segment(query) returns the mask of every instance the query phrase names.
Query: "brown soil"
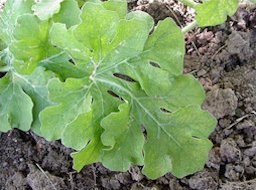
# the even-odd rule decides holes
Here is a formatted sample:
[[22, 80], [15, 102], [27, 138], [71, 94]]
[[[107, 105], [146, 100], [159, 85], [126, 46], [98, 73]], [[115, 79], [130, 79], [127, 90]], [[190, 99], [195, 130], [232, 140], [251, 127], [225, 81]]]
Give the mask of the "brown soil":
[[[94, 164], [86, 167], [79, 174], [72, 169], [72, 161], [69, 155], [71, 150], [66, 148], [58, 142], [48, 142], [30, 133], [26, 133], [16, 130], [6, 134], [0, 134], [0, 190], [88, 190], [92, 189], [135, 190], [248, 190], [256, 190], [256, 111], [256, 63], [255, 59], [256, 51], [256, 10], [246, 7], [239, 10], [236, 15], [223, 25], [204, 29], [197, 29], [187, 35], [187, 53], [185, 61], [185, 73], [191, 73], [200, 80], [207, 93], [204, 108], [212, 112], [214, 116], [218, 118], [218, 125], [210, 137], [215, 145], [209, 155], [209, 160], [202, 171], [182, 179], [178, 179], [168, 174], [156, 180], [150, 180], [141, 174], [139, 167], [132, 167], [129, 172], [121, 173], [109, 171], [99, 164]], [[141, 9], [150, 13], [157, 21], [169, 16], [173, 17], [179, 25], [183, 25], [193, 20], [193, 12], [185, 7], [170, 2], [169, 4], [157, 3], [150, 4], [146, 1], [131, 1], [129, 9]], [[170, 8], [176, 9], [171, 11]]]

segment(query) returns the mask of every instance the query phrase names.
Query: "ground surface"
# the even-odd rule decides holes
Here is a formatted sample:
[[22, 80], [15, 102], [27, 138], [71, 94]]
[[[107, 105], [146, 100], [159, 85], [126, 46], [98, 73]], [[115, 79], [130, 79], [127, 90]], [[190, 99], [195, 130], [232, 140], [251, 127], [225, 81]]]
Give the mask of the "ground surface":
[[[187, 36], [187, 53], [185, 61], [185, 73], [191, 73], [200, 80], [208, 94], [204, 106], [218, 118], [218, 125], [215, 131], [210, 137], [215, 145], [209, 155], [209, 160], [203, 171], [181, 179], [176, 179], [170, 173], [157, 180], [149, 180], [142, 175], [139, 167], [133, 167], [127, 173], [110, 172], [99, 164], [95, 164], [84, 168], [79, 174], [72, 170], [72, 161], [69, 155], [71, 151], [57, 142], [50, 143], [30, 133], [25, 133], [15, 130], [7, 134], [0, 134], [0, 190], [89, 190], [93, 189], [152, 190], [256, 190], [256, 111], [256, 66], [256, 10], [247, 7], [240, 9], [234, 17], [230, 18], [228, 22], [220, 26], [206, 29], [196, 29]], [[129, 9], [139, 9], [149, 12], [157, 21], [168, 16], [173, 17], [180, 26], [193, 19], [193, 12], [179, 5], [158, 3], [149, 4], [145, 1], [132, 1]]]

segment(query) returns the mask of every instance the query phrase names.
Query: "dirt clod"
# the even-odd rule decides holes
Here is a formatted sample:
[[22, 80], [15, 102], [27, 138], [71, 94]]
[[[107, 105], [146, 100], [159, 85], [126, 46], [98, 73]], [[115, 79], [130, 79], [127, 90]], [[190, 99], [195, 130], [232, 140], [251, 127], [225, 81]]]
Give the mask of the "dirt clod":
[[217, 118], [222, 118], [225, 116], [231, 115], [231, 116], [235, 114], [235, 111], [237, 107], [238, 101], [237, 103], [238, 100], [233, 90], [228, 88], [229, 89], [214, 89], [211, 91], [207, 93], [207, 96], [203, 107], [210, 112]]
[[200, 172], [196, 174], [188, 180], [189, 186], [191, 189], [202, 190], [217, 190], [218, 184], [215, 180], [213, 176], [215, 175], [208, 172]]
[[67, 189], [67, 187], [64, 182], [62, 178], [51, 175], [49, 172], [41, 171], [34, 166], [32, 165], [30, 165], [30, 171], [27, 177], [27, 182], [31, 189], [34, 190], [47, 190], [51, 189], [55, 190], [60, 189]]

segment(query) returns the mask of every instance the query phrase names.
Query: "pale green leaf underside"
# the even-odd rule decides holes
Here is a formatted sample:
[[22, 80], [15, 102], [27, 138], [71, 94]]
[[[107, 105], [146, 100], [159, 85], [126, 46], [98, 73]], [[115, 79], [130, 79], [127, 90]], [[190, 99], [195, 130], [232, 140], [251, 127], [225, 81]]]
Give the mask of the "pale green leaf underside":
[[8, 76], [6, 77], [1, 79], [0, 82], [1, 89], [0, 96], [0, 131], [6, 132], [14, 128], [17, 128], [24, 131], [28, 131], [30, 129], [33, 118], [32, 112], [33, 104], [31, 99], [15, 81], [12, 81], [8, 78], [12, 76]]
[[[49, 97], [55, 104], [46, 108], [40, 115], [42, 135], [49, 140], [61, 139], [64, 144], [79, 151], [73, 154], [75, 169], [80, 170], [86, 165], [99, 161], [112, 170], [125, 171], [133, 164], [144, 165], [143, 172], [152, 179], [159, 177], [167, 172], [171, 172], [178, 177], [190, 174], [202, 168], [207, 158], [207, 154], [211, 146], [208, 136], [213, 129], [216, 122], [208, 113], [201, 111], [200, 106], [204, 99], [204, 92], [199, 83], [191, 76], [182, 74], [184, 50], [184, 38], [180, 30], [171, 19], [167, 19], [159, 22], [153, 33], [149, 35], [153, 24], [150, 16], [140, 12], [125, 14], [121, 12], [126, 8], [114, 9], [115, 1], [110, 1], [108, 5], [100, 2], [88, 2], [84, 5], [81, 16], [82, 21], [79, 25], [69, 28], [62, 24], [54, 24], [50, 33], [50, 42], [65, 52], [73, 61], [74, 66], [83, 71], [84, 76], [73, 74], [73, 78], [68, 78], [63, 82], [56, 78], [49, 81]], [[57, 58], [50, 60], [58, 62]]]
[[24, 131], [27, 131], [32, 128], [33, 131], [39, 135], [40, 135], [40, 130], [41, 124], [38, 116], [41, 111], [46, 107], [51, 104], [50, 100], [48, 98], [48, 93], [47, 86], [48, 80], [55, 75], [51, 72], [47, 72], [43, 67], [39, 67], [30, 75], [21, 75], [12, 71], [5, 77], [0, 80], [0, 105], [1, 109], [0, 118], [0, 130], [5, 132], [14, 128], [18, 128]]
[[32, 99], [33, 103], [33, 111], [32, 109], [33, 115], [33, 121], [31, 125], [31, 129], [38, 135], [40, 135], [40, 130], [41, 124], [39, 120], [39, 113], [45, 108], [50, 105], [51, 105], [51, 102], [48, 97], [48, 92], [47, 85], [49, 80], [55, 76], [52, 72], [48, 71], [45, 71], [45, 69], [41, 67], [39, 67], [35, 69], [35, 71], [30, 75], [21, 75], [17, 73], [15, 73], [15, 79], [22, 88], [27, 95]]
[[208, 0], [200, 4], [195, 7], [197, 14], [196, 19], [199, 24], [199, 26], [203, 27], [204, 26], [213, 26], [224, 23], [226, 20], [228, 15], [229, 16], [233, 16], [237, 9], [239, 4], [239, 0]]

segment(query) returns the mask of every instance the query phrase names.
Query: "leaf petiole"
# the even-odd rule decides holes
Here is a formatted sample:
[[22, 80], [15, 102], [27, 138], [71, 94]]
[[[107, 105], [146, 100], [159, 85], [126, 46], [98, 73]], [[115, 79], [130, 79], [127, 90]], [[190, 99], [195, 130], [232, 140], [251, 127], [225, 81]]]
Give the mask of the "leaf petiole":
[[190, 23], [186, 26], [182, 28], [182, 31], [184, 34], [192, 30], [198, 26], [198, 24], [196, 20]]

